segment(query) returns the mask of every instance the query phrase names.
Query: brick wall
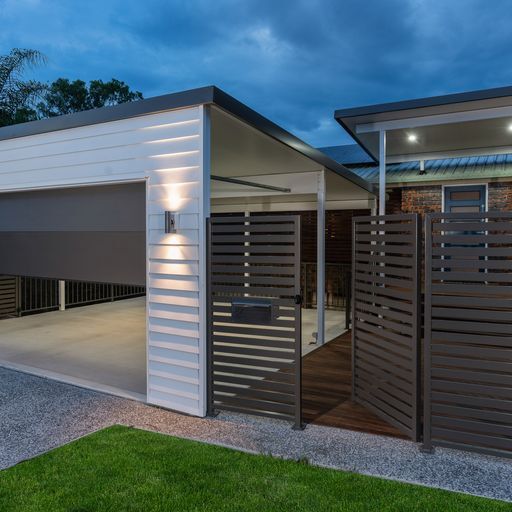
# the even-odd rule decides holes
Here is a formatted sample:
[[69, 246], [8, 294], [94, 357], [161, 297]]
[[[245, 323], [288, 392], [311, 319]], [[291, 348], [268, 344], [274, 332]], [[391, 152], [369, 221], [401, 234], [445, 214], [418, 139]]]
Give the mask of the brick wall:
[[503, 183], [489, 183], [488, 188], [488, 211], [512, 211], [512, 183], [505, 182]]
[[408, 187], [392, 189], [388, 191], [387, 213], [417, 213], [422, 214], [441, 211], [442, 197], [442, 187], [439, 185], [429, 185], [425, 186]]
[[[402, 212], [407, 213], [421, 213], [440, 212], [442, 209], [442, 189], [441, 185], [430, 185], [426, 186], [421, 186], [398, 188], [388, 190], [387, 211], [388, 214], [398, 213]], [[512, 211], [512, 182], [488, 183], [488, 211]]]

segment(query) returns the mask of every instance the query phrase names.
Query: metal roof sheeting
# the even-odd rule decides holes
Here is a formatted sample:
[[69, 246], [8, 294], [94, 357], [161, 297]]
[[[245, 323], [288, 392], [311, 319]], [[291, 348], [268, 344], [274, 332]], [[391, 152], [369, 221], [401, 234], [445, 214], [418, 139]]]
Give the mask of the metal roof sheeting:
[[[481, 179], [512, 177], [512, 154], [495, 155], [429, 160], [425, 160], [425, 174], [420, 174], [419, 161], [387, 164], [387, 183], [410, 183], [435, 181]], [[379, 166], [368, 164], [365, 159], [358, 162], [351, 160], [347, 162], [339, 161], [350, 166], [351, 170], [362, 178], [372, 183], [378, 183]], [[358, 144], [326, 148], [322, 148], [323, 151], [328, 150], [332, 159], [337, 155], [343, 157], [357, 154], [353, 147]], [[370, 158], [363, 152], [362, 157], [368, 159]]]
[[349, 144], [345, 145], [333, 146], [317, 148], [331, 158], [344, 165], [360, 164], [365, 163], [374, 164], [375, 162], [366, 152], [362, 147], [357, 144]]

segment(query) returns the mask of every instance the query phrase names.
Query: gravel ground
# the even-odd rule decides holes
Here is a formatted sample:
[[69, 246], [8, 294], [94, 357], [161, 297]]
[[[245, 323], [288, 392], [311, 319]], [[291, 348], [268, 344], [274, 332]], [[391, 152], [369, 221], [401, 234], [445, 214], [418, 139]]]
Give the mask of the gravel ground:
[[10, 370], [0, 368], [0, 470], [76, 439], [91, 432], [113, 424], [122, 424], [251, 451], [294, 459], [306, 458], [313, 464], [500, 499], [512, 501], [512, 464], [510, 460], [446, 449], [437, 449], [434, 454], [423, 454], [413, 442], [320, 426], [309, 426], [302, 432], [292, 430], [288, 423], [234, 414], [222, 414], [215, 418], [204, 419], [185, 416], [126, 399], [103, 394]]

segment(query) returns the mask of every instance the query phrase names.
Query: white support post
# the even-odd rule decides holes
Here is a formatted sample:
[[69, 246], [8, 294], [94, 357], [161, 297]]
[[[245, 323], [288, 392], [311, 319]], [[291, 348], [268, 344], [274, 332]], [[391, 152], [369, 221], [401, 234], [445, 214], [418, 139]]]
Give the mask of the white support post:
[[325, 170], [321, 170], [318, 174], [317, 203], [317, 295], [317, 339], [316, 341], [318, 345], [323, 345], [325, 341], [325, 199]]
[[59, 299], [59, 310], [63, 312], [66, 308], [66, 294], [65, 281], [63, 280], [59, 280], [59, 287], [58, 291]]
[[386, 211], [386, 131], [382, 129], [379, 133], [379, 215], [385, 215]]

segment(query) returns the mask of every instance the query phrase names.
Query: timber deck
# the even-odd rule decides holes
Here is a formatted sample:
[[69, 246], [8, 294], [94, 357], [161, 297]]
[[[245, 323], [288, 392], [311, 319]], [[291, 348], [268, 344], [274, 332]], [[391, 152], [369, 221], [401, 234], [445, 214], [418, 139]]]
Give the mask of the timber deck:
[[406, 438], [401, 432], [361, 405], [353, 402], [351, 398], [351, 335], [350, 330], [330, 342], [303, 357], [302, 384], [302, 405], [304, 422], [309, 423], [330, 426], [383, 435]]

